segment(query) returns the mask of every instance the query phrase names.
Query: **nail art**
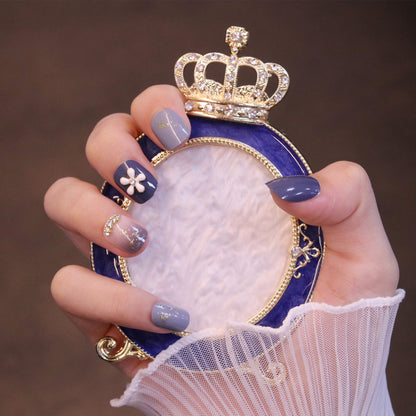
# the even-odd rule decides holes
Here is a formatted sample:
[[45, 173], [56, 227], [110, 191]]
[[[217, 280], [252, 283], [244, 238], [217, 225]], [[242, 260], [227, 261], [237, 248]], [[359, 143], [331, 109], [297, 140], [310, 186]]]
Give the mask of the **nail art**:
[[185, 330], [189, 324], [190, 319], [189, 314], [186, 310], [179, 308], [163, 302], [158, 302], [153, 306], [151, 317], [153, 324], [161, 328], [167, 329], [174, 332], [180, 332]]
[[138, 203], [144, 203], [152, 197], [157, 188], [157, 181], [151, 173], [140, 164], [133, 160], [128, 160], [120, 165], [115, 172], [114, 177], [116, 184], [128, 194], [131, 199]]
[[190, 137], [190, 129], [184, 120], [175, 112], [169, 109], [165, 109], [157, 113], [153, 118], [151, 122], [151, 128], [156, 136], [167, 150], [173, 150]]
[[288, 176], [275, 179], [265, 184], [272, 190], [272, 191], [282, 199], [291, 202], [299, 202], [311, 199], [320, 193], [320, 184], [316, 179], [310, 176], [304, 176], [300, 175], [298, 176]]
[[146, 230], [137, 223], [129, 218], [118, 214], [117, 214], [110, 217], [104, 225], [104, 236], [116, 246], [125, 251], [133, 254], [138, 252], [142, 248], [146, 241], [148, 234]]

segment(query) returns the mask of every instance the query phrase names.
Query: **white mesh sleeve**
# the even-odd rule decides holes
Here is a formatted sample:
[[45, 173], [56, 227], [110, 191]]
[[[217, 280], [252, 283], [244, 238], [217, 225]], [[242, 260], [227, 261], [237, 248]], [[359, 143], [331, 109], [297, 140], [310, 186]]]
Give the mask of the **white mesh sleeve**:
[[389, 351], [391, 335], [398, 307], [404, 296], [404, 290], [398, 290], [394, 297], [365, 299], [343, 307], [337, 307], [316, 303], [305, 304], [291, 310], [283, 325], [278, 329], [274, 329], [238, 323], [229, 323], [224, 330], [209, 329], [186, 336], [161, 354], [146, 369], [138, 372], [120, 399], [113, 399], [112, 406], [130, 405], [140, 410], [146, 415], [299, 415], [393, 415], [387, 385], [385, 371]]

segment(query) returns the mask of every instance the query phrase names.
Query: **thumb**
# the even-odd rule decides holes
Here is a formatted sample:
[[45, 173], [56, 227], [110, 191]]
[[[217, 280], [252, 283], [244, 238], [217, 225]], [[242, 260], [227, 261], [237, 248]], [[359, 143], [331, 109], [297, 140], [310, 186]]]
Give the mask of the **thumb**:
[[361, 166], [350, 162], [337, 162], [310, 176], [289, 176], [276, 179], [267, 184], [272, 191], [273, 198], [279, 207], [291, 215], [300, 219], [307, 224], [321, 226], [326, 244], [327, 264], [335, 266], [334, 256], [339, 267], [331, 267], [338, 272], [343, 269], [345, 273], [356, 273], [359, 267], [361, 271], [360, 276], [364, 274], [372, 278], [367, 280], [370, 287], [377, 281], [378, 292], [375, 296], [388, 296], [393, 294], [398, 278], [390, 278], [386, 280], [386, 276], [398, 276], [397, 263], [384, 230], [369, 177]]

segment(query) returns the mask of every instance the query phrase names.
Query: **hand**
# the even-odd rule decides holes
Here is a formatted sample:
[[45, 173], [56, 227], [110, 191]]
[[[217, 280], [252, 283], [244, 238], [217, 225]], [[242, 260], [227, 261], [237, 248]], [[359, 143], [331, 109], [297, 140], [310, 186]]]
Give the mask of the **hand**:
[[[133, 101], [130, 114], [114, 114], [103, 119], [96, 125], [87, 142], [86, 151], [88, 160], [103, 178], [130, 198], [141, 204], [151, 198], [157, 186], [157, 176], [154, 168], [143, 154], [135, 139], [142, 131], [160, 147], [170, 150], [179, 146], [189, 137], [190, 125], [185, 113], [183, 98], [176, 88], [169, 86], [155, 86], [146, 90]], [[189, 317], [186, 311], [166, 304], [159, 298], [138, 288], [101, 276], [87, 269], [77, 266], [66, 266], [57, 272], [52, 282], [52, 294], [58, 304], [95, 345], [102, 337], [110, 336], [122, 345], [122, 336], [112, 323], [153, 332], [166, 333], [171, 330], [180, 331], [186, 328]], [[148, 236], [144, 225], [140, 224], [113, 202], [104, 196], [93, 186], [74, 178], [63, 178], [54, 183], [46, 193], [44, 204], [46, 213], [85, 255], [89, 256], [90, 240], [124, 258], [139, 254], [145, 249]], [[148, 364], [133, 357], [118, 364], [131, 378], [139, 368]], [[103, 232], [104, 225], [111, 218], [109, 233]], [[167, 320], [160, 319], [166, 311], [171, 315]]]
[[275, 201], [279, 207], [308, 224], [321, 226], [326, 244], [325, 256], [313, 297], [313, 301], [327, 303], [333, 305], [344, 305], [363, 298], [393, 296], [398, 283], [399, 272], [397, 262], [383, 227], [370, 181], [364, 169], [358, 165], [350, 162], [337, 162], [308, 177], [288, 177], [272, 181], [269, 185]]
[[[338, 305], [346, 304], [362, 298], [393, 295], [398, 282], [398, 266], [382, 225], [369, 179], [362, 168], [352, 163], [338, 162], [311, 176], [320, 182], [320, 193], [309, 199], [298, 202], [289, 202], [272, 193], [276, 202], [283, 210], [309, 224], [322, 226], [327, 247], [323, 265], [313, 297], [314, 301]], [[115, 114], [100, 121], [90, 135], [86, 150], [89, 161], [102, 177], [130, 198], [136, 198], [136, 202], [144, 202], [152, 196], [157, 179], [155, 170], [142, 153], [135, 139], [139, 132], [143, 132], [161, 147], [171, 149], [182, 144], [189, 135], [189, 122], [183, 109], [183, 98], [175, 88], [167, 86], [155, 86], [145, 91], [136, 98], [132, 105], [131, 115]], [[66, 266], [55, 274], [52, 284], [52, 293], [57, 302], [94, 344], [106, 335], [121, 342], [122, 338], [118, 331], [111, 323], [161, 333], [169, 331], [156, 326], [157, 318], [152, 320], [154, 306], [160, 299], [137, 288], [100, 276], [89, 270], [76, 266]], [[104, 196], [93, 186], [73, 178], [63, 178], [52, 185], [45, 197], [45, 209], [47, 213], [85, 255], [89, 256], [89, 242], [93, 241], [119, 255], [126, 257], [135, 255], [146, 248], [147, 234], [144, 227]], [[119, 365], [127, 375], [133, 376], [137, 369], [148, 364], [134, 358], [123, 361]], [[124, 162], [133, 160], [140, 164], [131, 177], [140, 179], [137, 185], [144, 185], [146, 189], [141, 193], [127, 180], [131, 178]], [[102, 231], [107, 220], [114, 215], [123, 216], [107, 238]], [[117, 226], [137, 230], [127, 240], [117, 233]], [[281, 196], [285, 188], [284, 181], [278, 179], [273, 186]], [[290, 186], [299, 194], [305, 193], [304, 185]], [[139, 172], [145, 172], [146, 181], [138, 178]], [[166, 108], [175, 113], [165, 113]], [[163, 116], [164, 120], [154, 121]]]

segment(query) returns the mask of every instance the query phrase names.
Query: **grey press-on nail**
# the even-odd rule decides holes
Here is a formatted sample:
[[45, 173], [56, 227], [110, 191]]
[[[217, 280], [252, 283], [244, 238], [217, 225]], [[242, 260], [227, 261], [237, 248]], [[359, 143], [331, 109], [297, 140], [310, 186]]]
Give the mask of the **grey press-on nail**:
[[189, 313], [185, 310], [163, 302], [158, 302], [153, 306], [151, 317], [153, 324], [161, 328], [167, 329], [171, 331], [178, 332], [184, 331], [189, 324], [190, 318]]
[[167, 150], [173, 150], [190, 137], [190, 129], [185, 121], [175, 112], [169, 109], [165, 109], [157, 113], [153, 118], [151, 122], [151, 127], [154, 133], [162, 144]]
[[298, 176], [288, 176], [275, 179], [265, 184], [272, 190], [272, 191], [282, 199], [291, 202], [299, 202], [311, 199], [320, 193], [320, 184], [314, 177], [300, 175]]
[[145, 243], [148, 235], [147, 231], [136, 222], [125, 216], [117, 214], [110, 217], [104, 225], [104, 235], [110, 242], [126, 252], [133, 254], [139, 252]]

